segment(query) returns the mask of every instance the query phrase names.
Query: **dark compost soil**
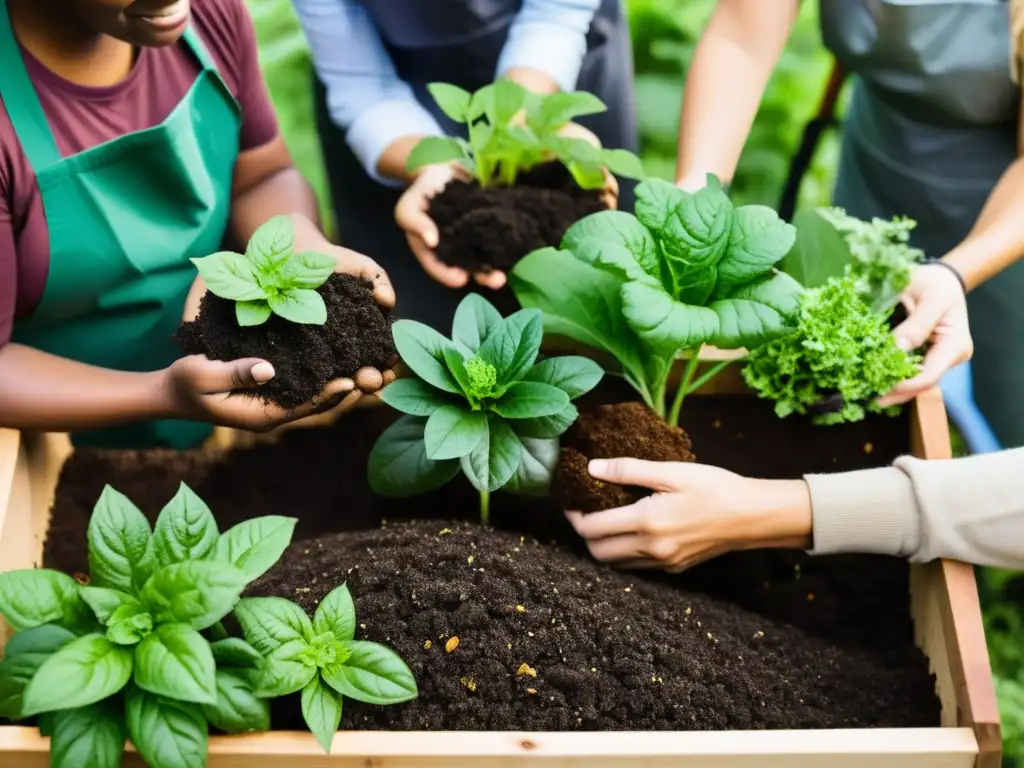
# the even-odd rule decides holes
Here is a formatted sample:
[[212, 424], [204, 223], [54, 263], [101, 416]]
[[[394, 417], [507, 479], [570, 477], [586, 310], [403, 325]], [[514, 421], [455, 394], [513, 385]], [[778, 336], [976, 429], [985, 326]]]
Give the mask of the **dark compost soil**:
[[443, 263], [473, 271], [507, 271], [531, 251], [547, 246], [558, 246], [567, 228], [581, 217], [606, 209], [598, 190], [584, 190], [577, 185], [566, 168], [559, 163], [548, 163], [521, 175], [513, 187], [482, 188], [477, 182], [453, 182], [431, 200], [429, 212], [439, 229], [439, 242], [435, 254]]
[[371, 282], [348, 274], [335, 274], [318, 290], [325, 300], [328, 318], [325, 325], [295, 324], [274, 315], [262, 326], [240, 327], [236, 321], [234, 303], [207, 292], [202, 299], [198, 319], [181, 325], [175, 337], [186, 354], [204, 354], [215, 360], [234, 360], [251, 357], [264, 359], [275, 366], [276, 376], [269, 382], [253, 391], [254, 395], [289, 410], [311, 401], [330, 380], [354, 375], [361, 367], [368, 366], [384, 369], [390, 366], [396, 352], [390, 330], [392, 319], [375, 301]]
[[[91, 508], [108, 481], [135, 501], [153, 520], [183, 479], [209, 503], [224, 530], [242, 519], [268, 514], [289, 514], [300, 518], [291, 554], [257, 586], [310, 604], [347, 575], [356, 600], [364, 637], [392, 645], [406, 657], [420, 681], [420, 699], [391, 709], [346, 703], [345, 728], [755, 728], [937, 725], [939, 709], [927, 661], [914, 644], [908, 597], [909, 569], [900, 559], [871, 556], [810, 557], [801, 552], [749, 551], [719, 558], [678, 576], [615, 573], [591, 562], [555, 503], [496, 494], [492, 499], [492, 522], [517, 536], [460, 525], [450, 518], [475, 519], [476, 495], [463, 479], [413, 501], [380, 499], [370, 492], [364, 474], [369, 447], [395, 414], [384, 408], [352, 412], [332, 428], [294, 430], [275, 443], [222, 454], [78, 451], [64, 467], [43, 565], [71, 572], [86, 570], [85, 534]], [[684, 407], [683, 426], [704, 461], [752, 476], [781, 478], [886, 464], [908, 449], [908, 418], [875, 417], [840, 428], [819, 428], [800, 418], [777, 420], [769, 403], [746, 397], [692, 397]], [[628, 399], [628, 393], [611, 380], [581, 402], [581, 410]], [[297, 726], [294, 710], [281, 704], [275, 718], [276, 727]], [[460, 637], [459, 649], [444, 652], [445, 634]], [[537, 670], [537, 677], [515, 675], [522, 662]]]

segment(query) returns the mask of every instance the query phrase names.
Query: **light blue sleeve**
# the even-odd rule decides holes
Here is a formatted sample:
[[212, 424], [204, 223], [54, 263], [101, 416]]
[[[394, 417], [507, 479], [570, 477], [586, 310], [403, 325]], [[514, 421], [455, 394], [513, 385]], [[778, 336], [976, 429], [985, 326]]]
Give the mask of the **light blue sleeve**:
[[586, 50], [586, 34], [599, 7], [601, 0], [525, 0], [512, 25], [499, 59], [496, 76], [501, 76], [512, 68], [526, 67], [539, 70], [550, 76], [563, 91], [574, 91]]
[[363, 6], [353, 0], [292, 0], [310, 46], [314, 67], [327, 92], [327, 106], [332, 120], [346, 132], [348, 144], [368, 174], [377, 181], [389, 186], [400, 186], [400, 182], [380, 176], [376, 163], [387, 146], [400, 137], [414, 134], [443, 135], [443, 130], [434, 118], [416, 99], [411, 88], [399, 78], [374, 24]]

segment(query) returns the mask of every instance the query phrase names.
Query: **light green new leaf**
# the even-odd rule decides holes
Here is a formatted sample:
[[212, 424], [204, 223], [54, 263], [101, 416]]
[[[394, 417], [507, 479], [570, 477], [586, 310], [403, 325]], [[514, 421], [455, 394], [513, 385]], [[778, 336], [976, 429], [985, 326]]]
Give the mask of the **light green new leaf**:
[[329, 755], [334, 736], [340, 725], [342, 713], [342, 696], [331, 688], [321, 682], [320, 676], [316, 675], [302, 690], [301, 705], [304, 719], [311, 732], [325, 751]]
[[250, 582], [255, 580], [268, 571], [280, 558], [290, 543], [298, 518], [270, 515], [244, 521], [236, 525], [223, 534], [217, 542], [216, 559], [220, 562], [231, 564], [242, 571]]
[[368, 464], [368, 478], [370, 486], [375, 493], [390, 497], [405, 497], [421, 494], [441, 487], [453, 478], [459, 471], [458, 460], [435, 461], [428, 458], [424, 438], [424, 432], [427, 419], [422, 417], [403, 416], [385, 430], [377, 440], [370, 453]]
[[209, 643], [196, 631], [183, 624], [166, 624], [158, 627], [137, 646], [135, 653], [134, 682], [138, 687], [151, 693], [182, 701], [200, 704], [212, 704], [216, 701], [215, 664]]
[[495, 125], [502, 126], [508, 124], [526, 104], [529, 95], [526, 89], [517, 83], [505, 77], [500, 77], [493, 84], [492, 108], [489, 114], [490, 122]]
[[428, 419], [424, 431], [424, 440], [427, 457], [435, 461], [460, 458], [472, 452], [487, 435], [487, 415], [481, 411], [469, 411], [456, 406], [445, 406], [437, 409]]
[[322, 671], [324, 681], [336, 691], [344, 696], [369, 704], [386, 705], [399, 703], [413, 699], [419, 694], [413, 673], [397, 653], [381, 645], [365, 641], [351, 641], [343, 644], [350, 655], [343, 665], [336, 665]]
[[123, 606], [130, 606], [141, 608], [139, 601], [133, 596], [118, 590], [89, 586], [80, 588], [80, 596], [92, 610], [99, 622], [106, 626], [114, 613]]
[[479, 491], [493, 492], [503, 487], [513, 477], [519, 466], [522, 448], [519, 440], [508, 423], [500, 418], [493, 416], [487, 420], [488, 430], [484, 438], [471, 453], [461, 458], [460, 462], [464, 473], [472, 485]]
[[313, 639], [311, 620], [301, 608], [287, 599], [275, 597], [262, 597], [241, 599], [233, 612], [240, 624], [246, 640], [263, 656], [268, 656], [286, 643], [297, 641], [307, 644]]
[[471, 99], [471, 94], [462, 88], [448, 83], [436, 82], [427, 85], [427, 89], [439, 108], [450, 118], [457, 123], [466, 123]]
[[128, 732], [132, 742], [147, 765], [162, 768], [205, 768], [207, 755], [208, 727], [200, 706], [172, 700], [151, 694], [130, 685], [126, 698], [126, 717]]
[[260, 670], [256, 692], [262, 698], [274, 698], [291, 694], [301, 690], [317, 673], [319, 667], [308, 658], [309, 644], [304, 641], [292, 640], [282, 645], [268, 655]]
[[411, 172], [425, 166], [460, 160], [466, 157], [466, 153], [461, 144], [454, 139], [447, 137], [424, 137], [411, 150], [406, 163], [406, 170]]
[[316, 251], [302, 251], [295, 254], [280, 267], [280, 277], [284, 287], [292, 289], [316, 289], [325, 283], [336, 271], [338, 264], [337, 258], [328, 254]]
[[331, 591], [320, 603], [315, 612], [313, 620], [313, 631], [318, 635], [329, 632], [339, 641], [348, 641], [355, 638], [356, 614], [354, 603], [349, 590], [346, 584], [342, 584]]
[[324, 325], [327, 320], [327, 310], [323, 297], [315, 290], [297, 288], [288, 290], [279, 294], [273, 294], [268, 297], [268, 303], [273, 313], [289, 321], [297, 324]]
[[539, 99], [527, 117], [527, 126], [536, 133], [543, 133], [556, 130], [579, 117], [605, 112], [608, 108], [598, 97], [586, 92], [572, 92], [556, 91]]
[[190, 259], [198, 270], [208, 290], [220, 298], [235, 301], [249, 301], [265, 297], [266, 293], [257, 280], [250, 263], [243, 255], [230, 252], [219, 252], [208, 256]]
[[137, 592], [151, 575], [155, 562], [150, 524], [144, 514], [124, 495], [107, 485], [103, 490], [92, 512], [87, 533], [91, 582], [94, 586], [115, 589], [129, 593]]
[[638, 156], [624, 149], [604, 149], [600, 155], [600, 159], [610, 172], [617, 176], [635, 180], [642, 180], [647, 177], [642, 162]]
[[124, 714], [120, 702], [107, 701], [85, 707], [63, 710], [55, 713], [50, 749], [50, 768], [120, 768], [125, 745], [126, 732]]
[[157, 565], [167, 565], [192, 560], [210, 559], [214, 554], [219, 533], [216, 521], [206, 503], [185, 484], [181, 483], [175, 495], [162, 510], [154, 527], [153, 542]]
[[249, 580], [247, 574], [239, 568], [223, 562], [209, 561], [190, 561], [172, 564], [156, 571], [142, 590], [141, 597], [143, 603], [152, 614], [156, 623], [178, 623], [185, 624], [196, 630], [207, 629], [232, 611]]
[[270, 730], [270, 714], [269, 701], [257, 697], [248, 671], [238, 670], [218, 669], [216, 673], [216, 703], [202, 705], [202, 711], [207, 721], [215, 727], [228, 734], [266, 731]]
[[22, 715], [27, 717], [45, 712], [86, 706], [100, 701], [120, 691], [131, 677], [133, 666], [132, 651], [114, 644], [99, 634], [94, 634], [82, 637], [63, 646], [43, 662], [24, 691]]
[[294, 245], [294, 229], [290, 216], [280, 215], [271, 218], [257, 229], [251, 237], [246, 250], [245, 257], [256, 269], [258, 277], [266, 276], [276, 278], [277, 271], [293, 253]]
[[444, 350], [453, 345], [439, 333], [425, 324], [409, 320], [399, 320], [393, 324], [392, 331], [396, 348], [401, 358], [417, 376], [436, 388], [451, 393], [459, 393], [460, 389], [448, 370], [444, 361]]
[[270, 306], [266, 299], [260, 299], [252, 301], [236, 302], [235, 306], [236, 320], [240, 327], [251, 327], [261, 325], [269, 320], [272, 313]]
[[824, 285], [829, 278], [843, 276], [847, 265], [851, 262], [850, 248], [845, 238], [819, 209], [807, 209], [797, 212], [792, 221], [796, 234], [794, 245], [778, 264], [779, 270], [789, 275], [806, 288], [814, 288]]

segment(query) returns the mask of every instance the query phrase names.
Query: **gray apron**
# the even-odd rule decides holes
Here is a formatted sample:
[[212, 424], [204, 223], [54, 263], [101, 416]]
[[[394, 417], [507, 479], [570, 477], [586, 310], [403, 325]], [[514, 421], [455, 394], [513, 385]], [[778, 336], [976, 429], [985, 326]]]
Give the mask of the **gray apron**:
[[[907, 215], [919, 223], [911, 239], [931, 258], [940, 258], [966, 237], [999, 178], [1017, 156], [1017, 122], [1021, 96], [1009, 77], [1009, 7], [1006, 0], [821, 0], [822, 40], [846, 70], [855, 74], [851, 103], [844, 121], [842, 152], [834, 202], [859, 218]], [[969, 294], [970, 323], [976, 349], [972, 364], [976, 402], [1005, 447], [1024, 446], [1024, 342], [1024, 264], [1019, 262]]]
[[[422, 0], [360, 0], [370, 13], [400, 77], [412, 87], [420, 103], [430, 111], [444, 129], [452, 135], [461, 134], [459, 127], [436, 108], [425, 87], [429, 82], [449, 82], [471, 91], [492, 81], [505, 39], [523, 0], [445, 0], [439, 3]], [[458, 291], [446, 288], [427, 276], [409, 249], [402, 230], [394, 223], [394, 209], [401, 192], [370, 179], [346, 144], [344, 132], [333, 123], [327, 110], [325, 89], [314, 74], [317, 124], [325, 160], [340, 242], [377, 260], [388, 272], [397, 293], [396, 313], [428, 324], [448, 334], [457, 302], [473, 287]], [[587, 36], [588, 47], [576, 88], [594, 93], [609, 106], [608, 112], [582, 118], [579, 122], [593, 131], [605, 146], [637, 151], [638, 143], [633, 86], [632, 50], [622, 0], [603, 0]], [[506, 312], [518, 307], [508, 288], [498, 293], [485, 289], [479, 290]], [[632, 184], [620, 178], [620, 207], [632, 210]]]

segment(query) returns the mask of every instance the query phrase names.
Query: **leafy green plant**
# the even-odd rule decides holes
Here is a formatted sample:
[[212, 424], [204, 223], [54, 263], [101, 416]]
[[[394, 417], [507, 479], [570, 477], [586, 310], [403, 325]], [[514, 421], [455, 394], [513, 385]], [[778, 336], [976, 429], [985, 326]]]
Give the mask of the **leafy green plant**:
[[425, 165], [456, 161], [473, 174], [481, 186], [513, 185], [518, 175], [555, 158], [566, 166], [581, 188], [598, 190], [605, 185], [604, 167], [620, 176], [636, 179], [644, 178], [640, 159], [626, 150], [598, 148], [585, 139], [560, 135], [560, 129], [577, 117], [606, 111], [606, 105], [597, 97], [585, 92], [541, 94], [530, 91], [506, 78], [501, 78], [472, 94], [456, 86], [443, 83], [429, 84], [428, 89], [441, 110], [454, 121], [467, 127], [468, 139], [444, 137], [426, 137], [415, 146], [406, 162], [408, 170], [413, 171]]
[[325, 283], [336, 269], [337, 261], [333, 256], [315, 251], [294, 252], [294, 229], [290, 217], [276, 215], [256, 230], [248, 243], [245, 254], [223, 251], [205, 257], [192, 259], [208, 290], [218, 297], [235, 302], [236, 318], [240, 326], [256, 326], [264, 324], [273, 313], [293, 323], [323, 325], [327, 321], [326, 303], [316, 289]]
[[565, 356], [536, 362], [543, 334], [541, 313], [534, 309], [520, 310], [506, 319], [482, 296], [470, 294], [457, 307], [450, 341], [426, 325], [402, 319], [394, 324], [393, 333], [398, 352], [417, 377], [396, 380], [379, 393], [384, 401], [405, 415], [383, 433], [371, 451], [368, 470], [371, 487], [382, 495], [410, 497], [442, 486], [462, 470], [479, 493], [482, 522], [488, 524], [490, 494], [498, 489], [527, 494], [546, 492], [559, 452], [558, 438], [579, 415], [571, 401], [595, 387], [603, 376], [602, 367], [585, 357]]
[[40, 715], [40, 730], [52, 736], [51, 765], [55, 768], [115, 768], [120, 765], [126, 734], [152, 768], [188, 768], [205, 765], [208, 723], [228, 732], [269, 729], [269, 706], [256, 694], [254, 672], [263, 663], [259, 653], [241, 639], [227, 637], [220, 622], [234, 608], [245, 586], [271, 568], [290, 542], [296, 519], [272, 516], [247, 520], [221, 534], [207, 505], [184, 484], [160, 514], [152, 531], [146, 517], [123, 495], [107, 486], [94, 509], [88, 530], [90, 585], [82, 586], [66, 574], [42, 568], [0, 572], [0, 613], [16, 632], [7, 645], [0, 667], [0, 716], [16, 720]]
[[326, 752], [330, 752], [331, 743], [341, 721], [343, 696], [362, 702], [379, 705], [395, 704], [413, 699], [418, 695], [417, 683], [407, 665], [394, 651], [377, 643], [355, 640], [356, 618], [354, 603], [346, 585], [341, 585], [330, 592], [318, 606], [311, 621], [301, 607], [282, 597], [242, 598], [235, 611], [246, 639], [266, 660], [260, 675], [257, 691], [261, 696], [276, 697], [301, 691], [301, 706], [306, 723]]
[[[709, 176], [707, 186], [693, 195], [659, 179], [638, 184], [635, 215], [617, 211], [600, 212], [581, 219], [568, 230], [559, 249], [545, 248], [527, 255], [510, 273], [510, 283], [522, 306], [542, 309], [546, 329], [609, 353], [616, 358], [626, 379], [659, 415], [676, 425], [684, 397], [724, 368], [724, 362], [695, 379], [699, 348], [708, 343], [723, 349], [756, 348], [796, 329], [801, 286], [791, 277], [773, 268], [794, 244], [795, 230], [767, 206], [734, 207], [714, 176]], [[669, 411], [666, 401], [668, 378], [673, 362], [680, 356], [690, 359]]]

